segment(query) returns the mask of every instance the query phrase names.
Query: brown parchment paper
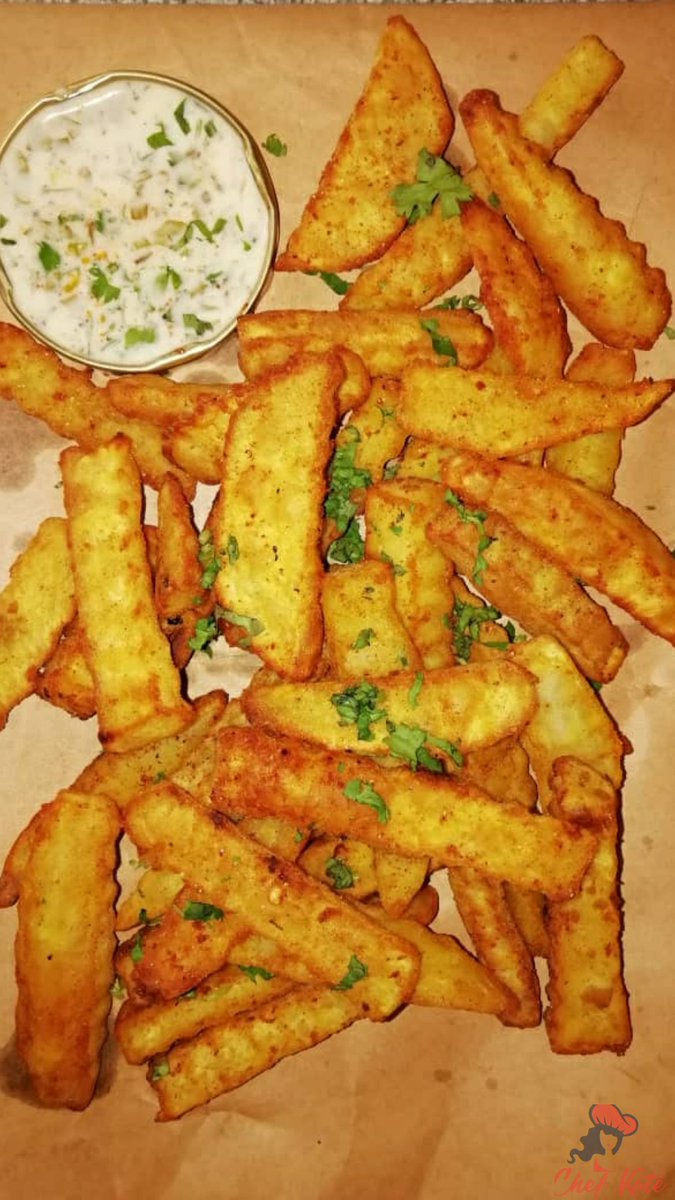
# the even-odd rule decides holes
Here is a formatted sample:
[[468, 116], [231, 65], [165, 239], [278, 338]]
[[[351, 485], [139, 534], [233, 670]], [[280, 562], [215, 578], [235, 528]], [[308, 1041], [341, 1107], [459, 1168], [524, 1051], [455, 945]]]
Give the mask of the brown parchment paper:
[[[127, 1067], [111, 1044], [106, 1054], [99, 1095], [83, 1114], [42, 1111], [30, 1103], [13, 1051], [13, 912], [0, 913], [0, 1195], [12, 1200], [189, 1200], [385, 1198], [518, 1197], [534, 1200], [580, 1193], [581, 1185], [603, 1197], [654, 1194], [654, 1176], [664, 1180], [658, 1193], [675, 1196], [675, 1149], [672, 1130], [675, 1066], [674, 835], [675, 650], [616, 613], [632, 647], [629, 660], [603, 697], [633, 745], [624, 797], [625, 954], [635, 1033], [626, 1057], [557, 1058], [549, 1052], [543, 1029], [521, 1032], [469, 1014], [412, 1009], [385, 1026], [359, 1024], [323, 1046], [289, 1061], [239, 1091], [170, 1126], [153, 1125], [155, 1102], [141, 1070]], [[211, 92], [239, 115], [260, 141], [274, 131], [288, 144], [288, 157], [269, 160], [281, 203], [283, 237], [291, 228], [362, 86], [388, 9], [375, 7], [44, 7], [0, 5], [0, 129], [7, 129], [27, 105], [48, 89], [112, 68], [143, 68], [172, 74]], [[492, 86], [517, 111], [576, 38], [595, 31], [626, 62], [626, 75], [560, 160], [649, 248], [651, 261], [666, 268], [675, 284], [675, 169], [673, 148], [675, 8], [670, 4], [558, 6], [408, 6], [404, 10], [432, 50], [453, 102], [472, 86]], [[95, 729], [31, 698], [14, 712], [0, 738], [0, 854], [4, 853], [33, 810], [69, 783], [98, 749]], [[0, 578], [40, 519], [62, 511], [57, 464], [60, 440], [5, 401], [0, 404]], [[675, 545], [675, 492], [672, 471], [675, 411], [671, 401], [645, 425], [628, 433], [616, 494], [645, 517], [670, 545]], [[589, 1162], [559, 1176], [588, 1126], [589, 1105], [610, 1102], [639, 1118], [640, 1130], [605, 1160], [607, 1183]], [[290, 276], [275, 279], [263, 303], [334, 307], [336, 299], [318, 280]], [[242, 665], [221, 654], [193, 669], [193, 687], [199, 691], [224, 683], [235, 690]], [[641, 355], [640, 372], [657, 376], [675, 371], [675, 344], [662, 338], [652, 353]], [[231, 345], [216, 359], [219, 372], [232, 374], [235, 353]], [[461, 129], [453, 150], [459, 164], [469, 157]], [[447, 898], [442, 916], [447, 929], [457, 925]]]

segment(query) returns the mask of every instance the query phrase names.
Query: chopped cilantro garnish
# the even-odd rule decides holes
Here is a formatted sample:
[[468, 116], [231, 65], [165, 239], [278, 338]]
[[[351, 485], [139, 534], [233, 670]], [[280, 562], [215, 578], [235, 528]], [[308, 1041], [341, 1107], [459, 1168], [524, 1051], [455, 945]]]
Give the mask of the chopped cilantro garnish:
[[224, 917], [224, 910], [215, 905], [194, 900], [189, 900], [182, 911], [182, 915], [184, 919], [192, 921], [201, 921], [222, 920]]
[[219, 571], [222, 567], [222, 559], [220, 554], [216, 553], [212, 533], [209, 529], [205, 528], [199, 534], [199, 543], [198, 560], [204, 569], [199, 585], [205, 590], [210, 589], [214, 584]]
[[226, 547], [227, 560], [232, 564], [238, 560], [240, 555], [238, 541], [234, 535], [229, 535]]
[[351, 492], [356, 489], [369, 487], [372, 483], [372, 477], [369, 471], [356, 466], [357, 445], [360, 438], [356, 427], [351, 427], [358, 436], [348, 444], [336, 447], [329, 470], [329, 482], [330, 486], [325, 505], [326, 516], [334, 521], [339, 532], [345, 532], [352, 518], [357, 513], [357, 506], [351, 499]]
[[182, 285], [182, 278], [178, 272], [168, 265], [159, 272], [156, 281], [158, 286], [164, 290], [171, 284], [176, 291]]
[[[452, 612], [448, 624], [453, 636], [453, 646], [458, 662], [465, 663], [469, 661], [473, 644], [480, 640], [481, 625], [487, 622], [498, 622], [502, 616], [501, 612], [491, 605], [483, 606], [474, 605], [455, 596]], [[508, 626], [504, 628], [508, 637]], [[504, 642], [505, 647], [510, 643]]]
[[156, 784], [162, 781], [166, 780], [167, 776], [165, 771], [158, 771], [152, 780], [152, 784]]
[[8, 222], [8, 218], [2, 214], [0, 214], [0, 229], [4, 228], [6, 226]]
[[675, 340], [675, 328], [670, 326], [665, 326], [664, 333], [667, 339], [671, 340]]
[[394, 562], [391, 556], [386, 553], [383, 550], [380, 554], [380, 559], [392, 567], [395, 576], [401, 577], [407, 574], [407, 569], [401, 565]]
[[479, 587], [483, 582], [483, 577], [488, 565], [484, 552], [497, 539], [485, 533], [482, 533], [478, 542], [477, 553], [472, 573], [472, 579]]
[[358, 959], [357, 955], [352, 955], [350, 959], [347, 972], [340, 982], [334, 985], [334, 990], [350, 990], [355, 984], [368, 976], [368, 967]]
[[130, 952], [131, 961], [136, 964], [143, 960], [144, 952], [141, 934], [141, 930], [139, 929], [136, 934]]
[[255, 982], [259, 979], [270, 980], [274, 978], [274, 974], [262, 967], [254, 965], [238, 965], [241, 972], [248, 976], [248, 978]]
[[372, 628], [365, 628], [360, 631], [351, 648], [355, 650], [360, 650], [369, 646], [376, 635], [375, 632]]
[[183, 99], [174, 111], [174, 116], [182, 133], [186, 135], [190, 132], [191, 126], [185, 116], [185, 110], [186, 98]]
[[39, 259], [45, 271], [49, 272], [57, 268], [61, 262], [61, 257], [57, 250], [44, 240], [39, 244], [38, 253]]
[[196, 621], [194, 635], [189, 639], [188, 644], [189, 648], [196, 652], [202, 651], [212, 658], [213, 653], [211, 643], [218, 638], [220, 631], [216, 612], [201, 618]]
[[334, 694], [329, 698], [341, 718], [340, 725], [355, 723], [357, 728], [357, 739], [363, 741], [374, 741], [374, 735], [370, 726], [386, 716], [385, 710], [377, 707], [381, 694], [378, 688], [365, 680], [345, 688], [343, 692]]
[[90, 287], [90, 292], [93, 297], [107, 303], [111, 302], [119, 297], [121, 289], [111, 284], [105, 273], [98, 265], [94, 265], [89, 269], [89, 273], [92, 277], [93, 282]]
[[198, 988], [194, 987], [181, 994], [177, 997], [178, 1001], [185, 1001], [193, 999], [197, 997], [198, 993], [197, 989]]
[[371, 783], [357, 778], [350, 780], [343, 789], [343, 794], [349, 799], [366, 806], [374, 809], [377, 814], [378, 823], [387, 823], [390, 818], [390, 811], [382, 796], [376, 791]]
[[126, 996], [126, 988], [122, 979], [117, 975], [111, 988], [111, 994], [114, 999], [124, 999]]
[[294, 841], [297, 845], [304, 840], [305, 836], [304, 831], [300, 829], [296, 829], [294, 836]]
[[216, 126], [214, 120], [210, 120], [204, 125], [204, 130], [208, 138], [210, 138], [214, 136], [216, 132]]
[[356, 563], [363, 560], [365, 552], [365, 542], [357, 519], [353, 518], [349, 523], [345, 532], [342, 536], [332, 542], [328, 549], [328, 555], [331, 562], [344, 564], [349, 563]]
[[170, 1074], [170, 1066], [168, 1060], [164, 1059], [158, 1061], [153, 1065], [151, 1075], [151, 1081], [154, 1082]]
[[588, 677], [587, 681], [590, 685], [596, 692], [600, 692], [602, 688], [602, 683]]
[[98, 210], [96, 218], [94, 223], [97, 231], [101, 233], [105, 232], [105, 216], [103, 210]]
[[159, 129], [147, 137], [147, 144], [153, 149], [160, 148], [166, 146], [170, 146], [174, 144], [168, 136], [163, 123], [160, 123]]
[[197, 336], [201, 336], [205, 333], [213, 329], [213, 324], [200, 318], [195, 313], [184, 313], [183, 318], [184, 328], [193, 330]]
[[466, 507], [453, 490], [447, 488], [444, 501], [456, 510], [462, 522], [474, 524], [482, 531], [478, 544], [476, 557], [472, 573], [472, 578], [479, 587], [483, 581], [483, 575], [488, 566], [484, 553], [496, 539], [485, 533], [483, 527], [487, 517], [487, 513], [481, 510], [472, 510]]
[[495, 209], [500, 207], [501, 203], [500, 198], [493, 190], [489, 195], [487, 199], [490, 206]]
[[442, 773], [443, 769], [441, 761], [435, 758], [429, 752], [426, 743], [446, 752], [458, 766], [462, 766], [464, 761], [463, 756], [459, 750], [453, 743], [439, 738], [422, 729], [388, 721], [387, 726], [390, 735], [384, 740], [392, 756], [403, 759], [414, 772], [419, 766], [436, 773]]
[[334, 857], [330, 857], [326, 862], [325, 867], [325, 873], [331, 881], [333, 887], [337, 890], [345, 890], [353, 887], [355, 882], [355, 877], [349, 865], [342, 859]]
[[429, 214], [436, 199], [440, 199], [442, 217], [446, 218], [459, 215], [461, 203], [472, 199], [473, 194], [458, 172], [444, 159], [422, 148], [418, 155], [416, 182], [409, 184], [399, 184], [390, 194], [399, 215], [405, 216], [409, 224], [413, 224], [421, 217]]
[[402, 525], [397, 525], [392, 523], [389, 527], [390, 531], [396, 536], [402, 536], [403, 530]]
[[250, 646], [252, 638], [264, 632], [265, 628], [264, 624], [257, 618], [238, 614], [231, 610], [227, 609], [219, 608], [218, 613], [225, 620], [231, 624], [245, 629], [248, 636], [239, 642], [239, 646], [245, 649]]
[[437, 354], [448, 358], [448, 364], [457, 365], [458, 361], [458, 356], [457, 351], [453, 343], [449, 337], [440, 334], [438, 320], [429, 318], [420, 320], [421, 328], [430, 335], [433, 349]]
[[317, 276], [334, 292], [338, 295], [345, 295], [349, 290], [351, 286], [350, 282], [343, 279], [337, 274], [331, 272], [319, 271], [310, 271], [306, 274]]
[[416, 707], [418, 700], [424, 681], [424, 675], [421, 671], [416, 673], [415, 680], [408, 693], [408, 700], [411, 707]]
[[454, 310], [462, 309], [474, 312], [483, 308], [483, 303], [477, 295], [469, 294], [462, 297], [455, 295], [451, 295], [434, 306], [435, 309]]
[[217, 235], [226, 227], [227, 221], [225, 217], [221, 217], [216, 220], [211, 230], [202, 219], [196, 218], [188, 223], [178, 243], [176, 244], [175, 249], [180, 249], [186, 246], [192, 239], [196, 230], [207, 242], [212, 243]]
[[264, 142], [260, 144], [271, 154], [276, 157], [282, 157], [287, 155], [288, 149], [287, 145], [274, 133], [268, 135]]
[[136, 345], [144, 343], [154, 343], [156, 339], [156, 335], [155, 330], [151, 328], [131, 327], [125, 333], [124, 343], [126, 348], [130, 348]]

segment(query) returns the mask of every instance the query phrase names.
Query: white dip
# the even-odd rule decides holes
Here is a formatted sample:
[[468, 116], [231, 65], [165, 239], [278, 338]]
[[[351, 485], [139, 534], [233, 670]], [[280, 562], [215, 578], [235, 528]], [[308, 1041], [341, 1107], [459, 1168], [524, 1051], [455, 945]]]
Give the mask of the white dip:
[[66, 351], [108, 365], [141, 367], [195, 343], [211, 341], [234, 321], [263, 279], [272, 219], [246, 157], [243, 140], [220, 113], [179, 88], [155, 81], [120, 79], [40, 110], [24, 124], [7, 148], [0, 164], [0, 259], [11, 285], [15, 305], [33, 326]]

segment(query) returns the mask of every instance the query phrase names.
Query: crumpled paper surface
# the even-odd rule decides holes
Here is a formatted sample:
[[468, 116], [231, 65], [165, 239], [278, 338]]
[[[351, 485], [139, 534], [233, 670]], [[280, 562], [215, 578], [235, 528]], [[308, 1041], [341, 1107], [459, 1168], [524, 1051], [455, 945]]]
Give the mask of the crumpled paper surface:
[[[675, 1064], [675, 939], [673, 935], [673, 761], [675, 650], [615, 612], [632, 646], [629, 660], [603, 697], [633, 746], [624, 796], [625, 967], [632, 1000], [635, 1041], [625, 1057], [557, 1058], [549, 1052], [544, 1030], [518, 1031], [470, 1014], [410, 1009], [385, 1026], [361, 1024], [173, 1125], [153, 1125], [155, 1102], [141, 1069], [127, 1067], [111, 1042], [107, 1049], [98, 1096], [84, 1114], [42, 1111], [31, 1102], [13, 1052], [13, 912], [0, 913], [0, 1174], [2, 1193], [13, 1200], [136, 1200], [267, 1198], [285, 1200], [498, 1198], [537, 1200], [581, 1193], [609, 1196], [675, 1193], [672, 1105]], [[143, 68], [175, 75], [212, 93], [238, 114], [260, 141], [274, 131], [288, 144], [288, 157], [269, 160], [282, 208], [282, 240], [293, 226], [363, 84], [388, 10], [380, 7], [160, 8], [50, 8], [0, 5], [0, 125], [6, 130], [29, 104], [50, 89], [111, 68]], [[513, 111], [521, 107], [570, 45], [586, 33], [596, 32], [626, 61], [626, 73], [614, 91], [560, 159], [649, 249], [650, 260], [675, 274], [675, 170], [673, 146], [675, 6], [592, 4], [580, 6], [411, 6], [404, 10], [429, 46], [454, 103], [471, 86], [492, 86]], [[34, 809], [69, 783], [98, 750], [95, 728], [31, 698], [14, 712], [0, 738], [0, 851], [3, 855]], [[63, 512], [56, 456], [63, 443], [44, 427], [4, 402], [0, 406], [1, 578], [42, 517]], [[634, 507], [671, 545], [675, 545], [675, 500], [672, 483], [675, 413], [672, 400], [645, 425], [628, 433], [616, 497]], [[636, 1116], [641, 1125], [616, 1156], [577, 1166], [564, 1176], [570, 1150], [589, 1129], [588, 1110], [593, 1103], [613, 1103]], [[334, 307], [336, 299], [317, 279], [287, 277], [275, 279], [262, 303]], [[193, 688], [240, 687], [247, 665], [221, 653], [193, 669]], [[640, 374], [667, 375], [675, 371], [675, 345], [662, 337], [652, 353], [640, 355]], [[236, 353], [230, 344], [214, 358], [217, 376], [234, 378]], [[456, 163], [468, 162], [468, 146], [460, 129], [452, 151]], [[445, 928], [459, 928], [448, 897], [442, 913]], [[215, 367], [203, 361], [184, 370], [192, 376]]]

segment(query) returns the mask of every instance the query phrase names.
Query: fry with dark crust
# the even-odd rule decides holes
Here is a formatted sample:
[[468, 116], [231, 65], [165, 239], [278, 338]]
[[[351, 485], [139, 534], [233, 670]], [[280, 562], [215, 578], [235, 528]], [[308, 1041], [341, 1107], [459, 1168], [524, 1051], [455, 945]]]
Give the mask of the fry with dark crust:
[[91, 1101], [99, 1069], [99, 1058], [105, 1035], [113, 978], [115, 871], [120, 830], [116, 805], [105, 796], [63, 792], [41, 811], [31, 839], [30, 853], [19, 883], [19, 920], [15, 951], [18, 994], [16, 1013], [17, 1046], [41, 1102], [49, 1106], [82, 1109]]

